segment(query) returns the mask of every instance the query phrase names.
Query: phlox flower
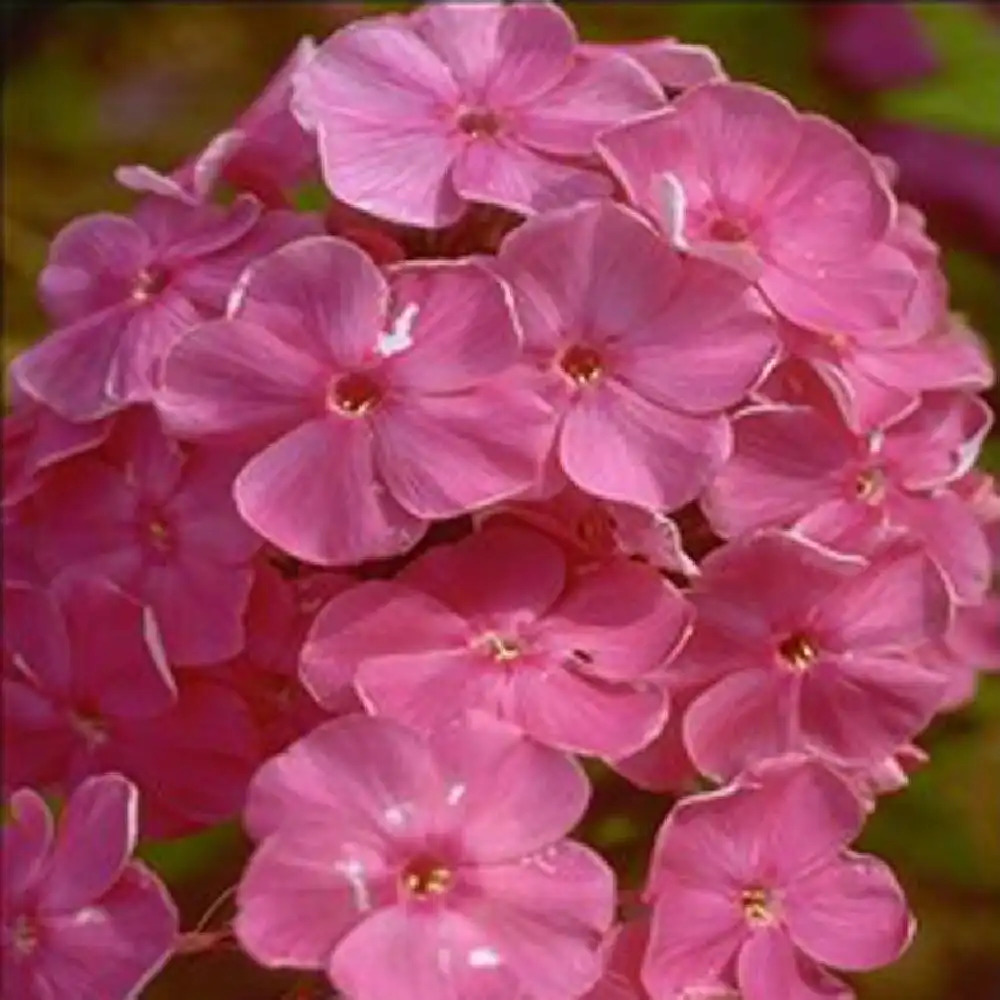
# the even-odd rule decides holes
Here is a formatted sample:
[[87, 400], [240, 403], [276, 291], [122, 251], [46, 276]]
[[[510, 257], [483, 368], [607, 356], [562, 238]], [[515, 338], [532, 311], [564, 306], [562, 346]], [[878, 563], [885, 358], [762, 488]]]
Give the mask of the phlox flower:
[[839, 550], [866, 553], [893, 535], [905, 532], [917, 537], [942, 568], [958, 601], [978, 604], [990, 583], [991, 569], [987, 540], [970, 504], [948, 486], [969, 470], [992, 423], [992, 413], [980, 399], [958, 392], [926, 393], [918, 410], [879, 431], [862, 435], [853, 433], [838, 416], [801, 406], [764, 406], [747, 408], [733, 420], [733, 453], [703, 498], [703, 506], [715, 529], [728, 538], [765, 525], [794, 526], [805, 535]]
[[262, 212], [257, 200], [245, 196], [227, 207], [187, 202], [181, 198], [156, 195], [144, 199], [130, 217], [103, 212], [73, 220], [55, 237], [39, 281], [39, 295], [56, 328], [14, 360], [10, 370], [27, 392], [71, 421], [93, 420], [131, 403], [151, 400], [163, 355], [172, 344], [200, 320], [221, 314], [232, 286], [246, 265], [264, 252], [321, 228], [318, 219], [290, 212]]
[[130, 858], [137, 841], [137, 789], [118, 774], [106, 774], [84, 780], [62, 808], [56, 830], [44, 800], [31, 788], [18, 789], [9, 800], [9, 818], [0, 832], [3, 862], [2, 982], [5, 995], [13, 1000], [133, 1000], [173, 952], [179, 916], [165, 888], [148, 867]]
[[412, 546], [430, 520], [452, 517], [518, 493], [534, 481], [550, 436], [551, 415], [530, 388], [528, 373], [519, 369], [520, 337], [503, 285], [481, 265], [470, 261], [404, 264], [382, 273], [357, 247], [341, 239], [322, 237], [298, 241], [263, 260], [249, 272], [232, 316], [194, 330], [170, 353], [157, 403], [171, 428], [184, 437], [243, 444], [258, 450], [235, 479], [234, 496], [242, 517], [269, 541], [306, 562], [341, 566], [399, 553]]
[[658, 832], [646, 894], [653, 906], [650, 941], [641, 976], [652, 997], [675, 1000], [692, 995], [684, 989], [718, 975], [737, 982], [742, 1000], [850, 1000], [853, 992], [822, 969], [822, 965], [852, 971], [873, 969], [896, 960], [910, 942], [914, 924], [901, 889], [888, 867], [878, 859], [846, 850], [863, 826], [864, 810], [852, 790], [818, 762], [789, 758], [770, 762], [719, 791], [691, 797], [676, 805]]
[[352, 680], [370, 710], [427, 730], [471, 710], [482, 710], [516, 726], [543, 743], [575, 752], [615, 758], [638, 750], [658, 733], [667, 717], [667, 696], [657, 677], [690, 631], [690, 611], [679, 593], [650, 568], [623, 560], [606, 562], [575, 579], [568, 571], [566, 557], [555, 543], [530, 529], [496, 526], [449, 546], [436, 547], [416, 560], [394, 581], [371, 581], [344, 592], [321, 611], [302, 651], [303, 679], [322, 702], [335, 701]]
[[726, 410], [740, 401], [761, 375], [776, 348], [772, 325], [744, 277], [714, 262], [683, 258], [630, 210], [609, 202], [592, 202], [529, 219], [503, 241], [495, 266], [512, 287], [525, 338], [525, 354], [539, 369], [538, 390], [560, 415], [554, 457], [567, 478], [590, 494], [664, 513], [694, 498], [729, 454], [730, 436]]
[[252, 559], [262, 542], [239, 518], [230, 494], [237, 465], [227, 457], [203, 449], [186, 452], [164, 434], [153, 410], [138, 407], [119, 416], [105, 448], [59, 465], [31, 499], [38, 557], [51, 577], [68, 565], [106, 576], [154, 611], [169, 659], [175, 665], [210, 664], [236, 654], [244, 644], [242, 616], [253, 578]]
[[247, 709], [234, 690], [203, 675], [177, 682], [164, 660], [155, 622], [147, 609], [103, 579], [72, 572], [61, 576], [48, 591], [8, 582], [4, 590], [5, 652], [3, 670], [3, 775], [6, 788], [26, 786], [69, 792], [91, 775], [118, 770], [141, 789], [142, 833], [151, 837], [177, 836], [232, 817], [241, 807], [246, 784], [259, 758], [256, 732]]
[[915, 545], [898, 542], [879, 551], [867, 562], [827, 550], [794, 535], [764, 530], [711, 553], [688, 596], [696, 608], [696, 630], [674, 666], [679, 675], [706, 685], [684, 713], [684, 743], [702, 774], [728, 778], [750, 763], [790, 751], [812, 752], [841, 762], [876, 763], [899, 749], [929, 722], [942, 700], [945, 678], [920, 663], [914, 648], [943, 635], [950, 621], [951, 604], [945, 583], [935, 566]]
[[425, 5], [406, 18], [396, 15], [353, 23], [329, 37], [295, 78], [293, 107], [303, 125], [316, 133], [323, 178], [333, 195], [355, 207], [409, 225], [441, 228], [458, 220], [471, 202], [494, 204], [526, 215], [583, 198], [611, 194], [610, 180], [586, 163], [592, 156], [595, 136], [605, 127], [666, 104], [659, 86], [637, 61], [610, 52], [595, 57], [579, 46], [573, 23], [557, 5], [548, 2], [471, 4], [436, 2]]
[[569, 1000], [589, 990], [601, 973], [599, 945], [613, 918], [615, 886], [612, 872], [594, 852], [564, 837], [586, 809], [588, 786], [582, 771], [567, 757], [519, 737], [514, 731], [482, 718], [441, 729], [425, 739], [393, 721], [359, 715], [327, 723], [263, 766], [250, 788], [246, 817], [248, 828], [261, 842], [238, 887], [235, 931], [246, 952], [265, 966], [325, 970], [338, 990], [358, 1000], [432, 1000], [449, 996], [496, 1000]]
[[632, 202], [660, 222], [673, 244], [694, 254], [723, 260], [752, 277], [777, 312], [794, 323], [822, 331], [862, 331], [889, 327], [897, 322], [913, 292], [917, 277], [908, 257], [885, 240], [894, 221], [895, 201], [868, 153], [842, 128], [817, 115], [801, 114], [780, 96], [750, 84], [721, 82], [699, 86], [681, 95], [669, 110], [656, 112], [603, 133], [597, 144]]

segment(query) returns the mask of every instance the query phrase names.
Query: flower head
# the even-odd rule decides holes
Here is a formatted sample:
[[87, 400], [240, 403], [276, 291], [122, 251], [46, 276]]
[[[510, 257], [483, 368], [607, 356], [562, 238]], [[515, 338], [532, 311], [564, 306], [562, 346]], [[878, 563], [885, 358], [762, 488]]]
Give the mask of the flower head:
[[599, 130], [665, 104], [655, 80], [634, 60], [614, 54], [592, 55], [579, 47], [571, 20], [553, 3], [428, 3], [408, 17], [391, 16], [352, 24], [328, 38], [294, 80], [294, 110], [305, 127], [316, 133], [323, 176], [332, 194], [351, 205], [397, 222], [426, 227], [444, 227], [458, 220], [470, 202], [493, 204], [525, 214], [611, 192], [610, 180], [587, 165]]
[[873, 969], [897, 959], [908, 944], [914, 928], [901, 890], [889, 869], [878, 859], [845, 850], [861, 829], [864, 812], [853, 791], [820, 763], [799, 758], [785, 758], [756, 769], [722, 790], [688, 798], [674, 809], [659, 831], [646, 893], [654, 908], [649, 945], [641, 976], [651, 996], [677, 998], [690, 995], [684, 989], [734, 972], [743, 1000], [773, 1000], [777, 997], [827, 995], [844, 990], [820, 966], [847, 970]]

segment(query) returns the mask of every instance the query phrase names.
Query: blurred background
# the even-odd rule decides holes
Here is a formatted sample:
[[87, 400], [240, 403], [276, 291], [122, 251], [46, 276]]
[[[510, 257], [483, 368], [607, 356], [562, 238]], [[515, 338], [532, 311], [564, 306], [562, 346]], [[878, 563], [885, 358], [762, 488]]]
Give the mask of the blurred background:
[[[132, 197], [113, 182], [112, 170], [121, 163], [145, 163], [167, 172], [220, 131], [255, 94], [303, 35], [322, 36], [355, 17], [410, 5], [374, 3], [46, 3], [5, 2], [7, 51], [3, 99], [3, 360], [46, 330], [33, 290], [50, 238], [73, 216], [102, 210], [127, 211]], [[837, 117], [873, 148], [894, 157], [901, 166], [900, 192], [927, 212], [932, 234], [943, 244], [955, 309], [1000, 347], [1000, 8], [991, 3], [603, 3], [566, 4], [585, 38], [610, 42], [665, 34], [714, 47], [732, 78], [753, 80], [783, 92], [798, 105]], [[940, 722], [921, 741], [933, 758], [906, 792], [883, 802], [861, 845], [891, 860], [922, 923], [914, 948], [895, 967], [863, 978], [857, 990], [861, 1000], [990, 1000], [1000, 997], [1000, 677], [984, 683], [976, 704]], [[181, 958], [145, 992], [150, 1000], [269, 1000], [316, 997], [308, 980], [258, 973], [236, 954]], [[178, 845], [154, 845], [145, 852], [177, 891], [189, 929], [237, 876], [245, 846], [235, 828], [223, 828]], [[624, 814], [640, 814], [647, 826], [659, 820], [666, 803], [630, 792], [606, 777], [597, 790], [607, 818], [587, 832], [637, 879], [645, 859], [634, 848], [637, 827]], [[987, 464], [1000, 471], [1000, 449], [996, 436], [987, 444]]]

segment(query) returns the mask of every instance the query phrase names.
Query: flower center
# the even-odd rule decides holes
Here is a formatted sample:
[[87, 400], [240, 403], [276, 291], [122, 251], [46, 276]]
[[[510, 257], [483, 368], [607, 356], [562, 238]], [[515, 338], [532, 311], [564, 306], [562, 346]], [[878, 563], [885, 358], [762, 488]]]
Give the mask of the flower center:
[[717, 217], [709, 225], [708, 234], [711, 239], [722, 242], [740, 243], [748, 239], [749, 229], [742, 223], [731, 218], [723, 217]]
[[163, 267], [151, 266], [140, 271], [136, 278], [132, 293], [132, 297], [135, 301], [142, 302], [146, 301], [162, 292], [166, 287], [170, 279], [169, 273]]
[[159, 551], [165, 552], [169, 549], [170, 543], [170, 532], [168, 527], [164, 521], [158, 517], [153, 517], [148, 523], [148, 537], [153, 547]]
[[855, 481], [854, 487], [857, 498], [868, 504], [876, 504], [884, 497], [886, 482], [884, 473], [879, 469], [874, 468], [862, 472]]
[[417, 898], [426, 898], [444, 894], [453, 885], [454, 873], [436, 860], [423, 858], [411, 862], [404, 871], [402, 878], [403, 884], [408, 893]]
[[363, 373], [351, 373], [337, 379], [332, 383], [328, 392], [328, 407], [347, 417], [361, 417], [371, 410], [381, 401], [381, 390], [375, 381]]
[[37, 927], [32, 919], [26, 914], [19, 914], [14, 921], [11, 931], [11, 943], [16, 954], [24, 956], [30, 954], [37, 946], [39, 942], [39, 935]]
[[90, 748], [101, 746], [108, 741], [108, 730], [107, 723], [95, 713], [84, 711], [78, 711], [71, 714], [70, 721], [73, 728], [84, 740]]
[[469, 108], [460, 113], [457, 120], [458, 127], [463, 132], [472, 137], [493, 137], [499, 132], [501, 123], [495, 112], [487, 108]]
[[766, 926], [774, 922], [775, 918], [771, 896], [767, 890], [759, 888], [745, 889], [741, 894], [740, 901], [745, 919], [751, 926]]
[[566, 350], [560, 361], [560, 365], [565, 374], [578, 385], [586, 385], [594, 382], [603, 374], [602, 360], [598, 352], [592, 348], [582, 345], [573, 345]]
[[490, 632], [485, 634], [479, 639], [477, 644], [485, 648], [493, 660], [499, 663], [508, 663], [520, 657], [522, 652], [520, 645], [512, 638]]
[[780, 656], [786, 663], [797, 671], [803, 672], [812, 665], [818, 654], [818, 650], [813, 640], [807, 635], [800, 633], [794, 633], [779, 644], [778, 651]]
[[615, 545], [615, 521], [607, 512], [601, 509], [594, 509], [581, 516], [575, 527], [576, 538], [581, 545], [591, 551], [601, 551], [613, 549]]

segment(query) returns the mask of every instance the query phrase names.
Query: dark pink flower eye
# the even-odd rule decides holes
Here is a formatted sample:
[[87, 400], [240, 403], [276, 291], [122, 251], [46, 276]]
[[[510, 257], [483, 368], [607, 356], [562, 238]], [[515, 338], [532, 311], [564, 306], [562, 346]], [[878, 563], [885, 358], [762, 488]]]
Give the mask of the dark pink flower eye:
[[566, 351], [560, 360], [560, 365], [562, 369], [571, 380], [580, 385], [586, 385], [594, 382], [600, 378], [603, 370], [601, 357], [598, 351], [583, 345], [572, 345]]
[[442, 895], [450, 889], [454, 880], [454, 871], [432, 858], [418, 858], [409, 864], [405, 869], [402, 876], [402, 884], [407, 893], [419, 899]]
[[362, 373], [353, 373], [336, 379], [331, 386], [328, 397], [331, 408], [348, 417], [359, 417], [368, 413], [377, 406], [382, 397], [382, 390], [373, 379]]

